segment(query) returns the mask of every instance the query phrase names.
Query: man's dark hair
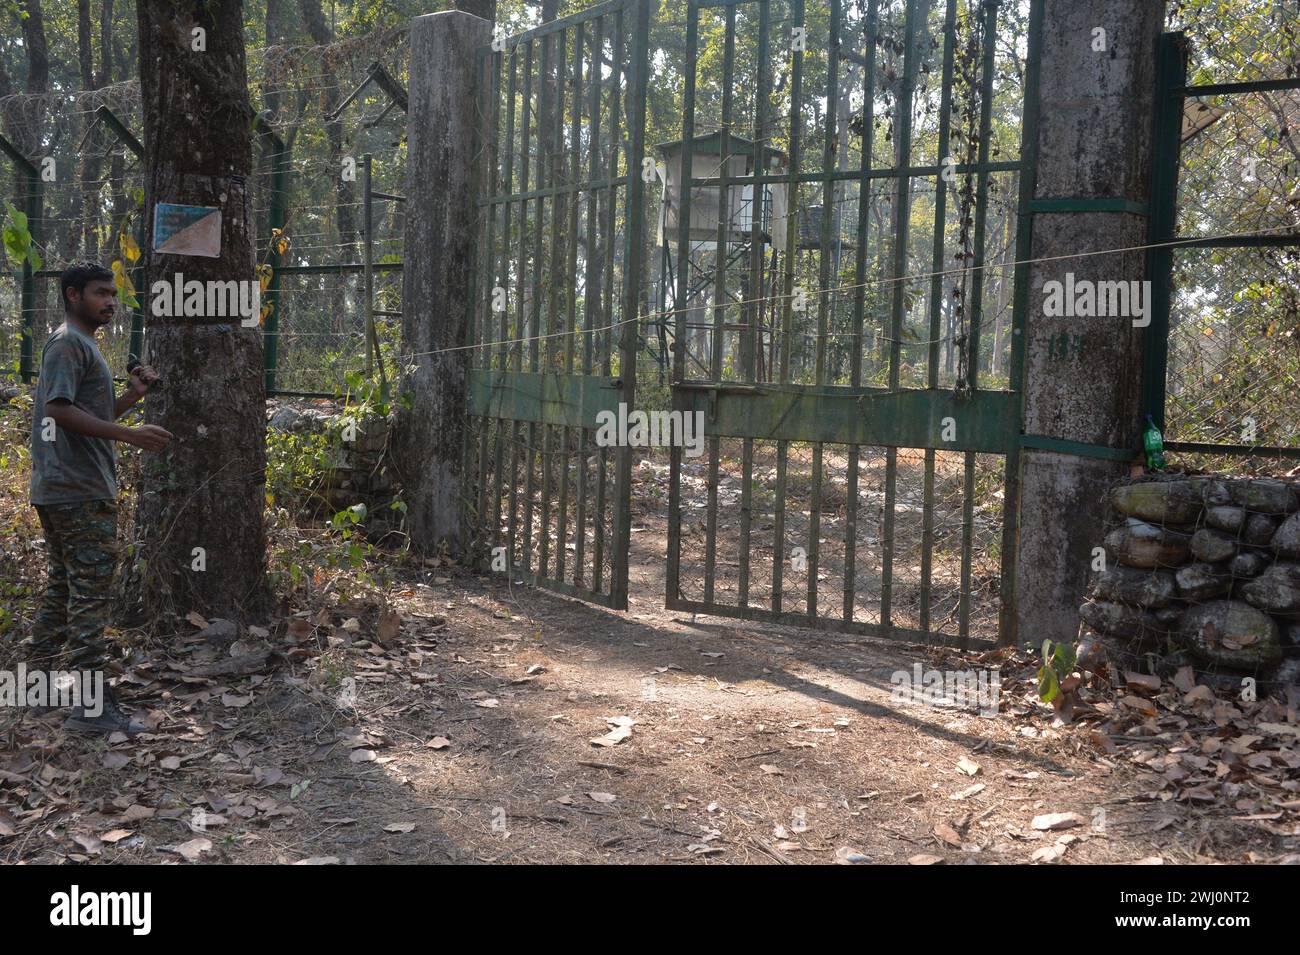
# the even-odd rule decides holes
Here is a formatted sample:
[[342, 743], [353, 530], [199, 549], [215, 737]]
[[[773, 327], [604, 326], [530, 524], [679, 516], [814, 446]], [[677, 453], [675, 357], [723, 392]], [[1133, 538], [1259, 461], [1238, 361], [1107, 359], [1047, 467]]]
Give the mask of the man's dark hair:
[[93, 281], [113, 281], [114, 277], [111, 271], [98, 263], [90, 262], [80, 262], [67, 267], [60, 275], [60, 293], [65, 313], [71, 309], [66, 293], [69, 288], [74, 288], [83, 296], [86, 285]]

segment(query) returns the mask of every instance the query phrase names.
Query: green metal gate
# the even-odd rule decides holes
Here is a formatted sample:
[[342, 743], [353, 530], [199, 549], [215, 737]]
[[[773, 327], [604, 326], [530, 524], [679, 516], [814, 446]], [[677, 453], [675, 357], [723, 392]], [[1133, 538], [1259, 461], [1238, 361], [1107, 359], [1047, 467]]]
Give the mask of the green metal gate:
[[[940, 0], [688, 0], [681, 164], [672, 307], [675, 411], [703, 416], [708, 457], [693, 465], [679, 446], [671, 451], [667, 605], [689, 611], [951, 645], [990, 645], [1010, 635], [1015, 550], [1022, 349], [1028, 237], [1029, 159], [998, 157], [1016, 143], [992, 143], [993, 112], [1023, 116], [1036, 88], [1041, 3]], [[704, 240], [690, 212], [693, 197], [716, 205], [717, 235]], [[728, 225], [732, 190], [748, 188], [748, 228]], [[998, 221], [1008, 243], [995, 251], [987, 236], [992, 194], [1005, 208]], [[998, 31], [1024, 72], [998, 61]], [[831, 120], [847, 99], [860, 122]], [[920, 156], [915, 135], [924, 123], [933, 144]], [[707, 119], [699, 114], [704, 86], [714, 86]], [[1023, 73], [1018, 88], [997, 78], [1004, 73]], [[691, 154], [706, 153], [705, 176]]]
[[[1152, 278], [1152, 317], [1144, 346], [1143, 403], [1164, 433], [1167, 450], [1209, 457], [1208, 465], [1236, 467], [1245, 457], [1277, 466], [1300, 458], [1300, 415], [1296, 411], [1292, 331], [1300, 273], [1300, 222], [1289, 193], [1299, 168], [1284, 118], [1300, 109], [1300, 78], [1286, 77], [1229, 82], [1189, 82], [1191, 43], [1183, 32], [1161, 36], [1156, 90], [1155, 147], [1147, 269]], [[1185, 179], [1198, 159], [1210, 168], [1215, 190]]]
[[480, 205], [484, 212], [477, 270], [469, 394], [470, 432], [466, 447], [469, 524], [489, 566], [521, 580], [620, 610], [627, 607], [632, 448], [595, 445], [596, 415], [634, 403], [638, 288], [644, 253], [644, 140], [650, 8], [646, 0], [611, 0], [581, 13], [543, 25], [479, 51], [478, 69], [485, 169]]

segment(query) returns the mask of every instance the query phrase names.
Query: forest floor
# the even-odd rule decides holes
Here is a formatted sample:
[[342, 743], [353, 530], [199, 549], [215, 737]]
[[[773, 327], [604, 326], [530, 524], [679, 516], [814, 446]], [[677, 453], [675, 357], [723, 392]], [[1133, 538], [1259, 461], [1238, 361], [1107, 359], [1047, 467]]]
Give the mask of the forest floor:
[[[1300, 862], [1300, 700], [1245, 702], [1218, 697], [1185, 672], [1172, 680], [1134, 674], [1087, 680], [1067, 720], [1036, 697], [1036, 658], [1021, 651], [958, 652], [873, 639], [683, 614], [663, 609], [666, 514], [655, 507], [636, 516], [629, 611], [615, 612], [434, 561], [395, 560], [384, 592], [342, 600], [327, 587], [263, 628], [238, 631], [195, 618], [173, 634], [112, 631], [124, 665], [118, 693], [154, 730], [133, 739], [88, 737], [63, 730], [61, 719], [7, 706], [0, 714], [0, 863], [416, 863], [471, 862], [746, 863], [1085, 863]], [[17, 475], [0, 486], [1, 669], [14, 668], [44, 565], [38, 530]], [[891, 677], [922, 669], [1000, 671], [998, 711], [900, 700]]]

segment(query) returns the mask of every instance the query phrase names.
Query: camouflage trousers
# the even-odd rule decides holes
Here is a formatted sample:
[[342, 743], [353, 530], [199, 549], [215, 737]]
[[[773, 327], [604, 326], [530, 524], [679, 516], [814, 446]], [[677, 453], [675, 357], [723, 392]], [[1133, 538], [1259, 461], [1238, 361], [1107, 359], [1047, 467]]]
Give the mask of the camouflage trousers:
[[48, 561], [48, 583], [31, 632], [30, 647], [32, 662], [68, 669], [98, 669], [107, 661], [104, 631], [111, 617], [112, 589], [118, 555], [116, 502], [98, 500], [36, 506], [46, 541]]

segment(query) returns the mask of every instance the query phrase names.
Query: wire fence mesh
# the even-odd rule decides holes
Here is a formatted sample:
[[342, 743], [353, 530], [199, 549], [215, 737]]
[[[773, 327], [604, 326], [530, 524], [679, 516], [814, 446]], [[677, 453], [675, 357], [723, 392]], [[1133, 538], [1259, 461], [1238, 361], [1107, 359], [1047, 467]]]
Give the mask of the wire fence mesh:
[[[371, 154], [372, 191], [397, 196], [404, 192], [404, 113], [376, 82], [345, 102], [372, 74], [371, 63], [380, 62], [401, 87], [407, 82], [405, 26], [327, 44], [269, 46], [248, 51], [249, 98], [260, 116], [253, 144], [250, 224], [257, 237], [258, 261], [264, 263], [274, 228], [287, 238], [277, 300], [274, 287], [265, 299], [274, 309], [264, 322], [269, 336], [279, 330], [274, 381], [277, 390], [337, 393], [348, 388], [348, 375], [373, 365], [364, 334], [365, 296], [358, 270], [367, 250], [380, 265], [402, 261], [403, 203], [379, 198], [371, 203], [371, 231], [365, 234], [364, 155]], [[35, 298], [24, 307], [18, 275], [8, 270], [0, 280], [0, 372], [13, 379], [23, 371], [18, 336], [25, 319], [31, 325], [34, 360], [47, 334], [63, 322], [57, 274], [70, 263], [85, 260], [131, 264], [123, 246], [133, 238], [143, 244], [143, 168], [129, 138], [144, 139], [138, 80], [127, 80], [96, 90], [0, 97], [6, 134], [40, 174], [34, 182], [16, 162], [5, 162], [6, 195], [20, 211], [29, 198], [40, 198], [39, 214], [28, 223], [44, 268], [36, 276]], [[400, 330], [400, 272], [378, 272], [373, 299], [384, 352], [397, 353]], [[124, 374], [132, 315], [125, 305], [100, 341], [117, 374]], [[143, 310], [150, 308], [149, 289], [136, 289]]]
[[[1300, 369], [1300, 247], [1266, 244], [1300, 232], [1300, 142], [1289, 132], [1300, 124], [1300, 90], [1262, 90], [1189, 100], [1192, 110], [1206, 110], [1207, 126], [1183, 145], [1180, 166], [1177, 234], [1182, 241], [1221, 235], [1260, 236], [1259, 244], [1230, 247], [1184, 247], [1173, 250], [1171, 283], [1175, 293], [1169, 322], [1165, 417], [1167, 441], [1300, 450], [1300, 413], [1294, 400]], [[1284, 470], [1286, 458], [1268, 450], [1232, 455], [1223, 452], [1185, 457], [1184, 463], [1212, 469]]]

